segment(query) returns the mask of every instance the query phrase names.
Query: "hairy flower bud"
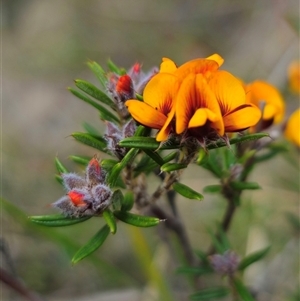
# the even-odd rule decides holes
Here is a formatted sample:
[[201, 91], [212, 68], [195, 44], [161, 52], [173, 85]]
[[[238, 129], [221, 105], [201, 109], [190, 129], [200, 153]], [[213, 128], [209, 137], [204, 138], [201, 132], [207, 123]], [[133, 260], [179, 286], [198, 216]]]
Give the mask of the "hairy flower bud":
[[94, 185], [103, 182], [105, 179], [105, 173], [101, 168], [99, 161], [96, 157], [95, 157], [91, 159], [86, 169], [86, 180], [90, 185]]
[[75, 188], [81, 188], [85, 186], [86, 185], [86, 181], [81, 177], [78, 175], [74, 173], [65, 173], [61, 175], [63, 180], [63, 184], [67, 191], [71, 190]]
[[228, 250], [223, 254], [217, 254], [210, 256], [210, 262], [213, 269], [218, 273], [222, 275], [233, 275], [237, 269], [240, 261], [239, 256], [233, 251]]
[[93, 203], [93, 208], [96, 212], [101, 211], [102, 211], [106, 208], [111, 204], [111, 199], [112, 193], [110, 189], [105, 185], [104, 184], [100, 184], [96, 186], [95, 186], [91, 189], [91, 193], [93, 197], [94, 202]]

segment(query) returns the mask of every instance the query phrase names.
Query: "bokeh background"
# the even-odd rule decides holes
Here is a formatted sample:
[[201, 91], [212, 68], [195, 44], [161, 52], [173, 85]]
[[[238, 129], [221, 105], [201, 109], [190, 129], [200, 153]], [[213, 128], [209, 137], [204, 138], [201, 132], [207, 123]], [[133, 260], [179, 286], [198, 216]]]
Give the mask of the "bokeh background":
[[[96, 111], [70, 94], [66, 88], [73, 85], [73, 79], [80, 78], [90, 81], [97, 85], [97, 81], [86, 65], [88, 59], [94, 60], [105, 67], [108, 58], [126, 69], [136, 62], [141, 62], [145, 71], [160, 63], [162, 57], [170, 57], [179, 64], [191, 59], [218, 53], [226, 59], [223, 68], [248, 82], [258, 78], [266, 80], [275, 85], [283, 92], [287, 105], [287, 115], [299, 106], [299, 98], [287, 89], [287, 69], [290, 61], [299, 59], [299, 1], [266, 0], [262, 1], [218, 0], [201, 1], [183, 0], [148, 1], [144, 0], [98, 0], [76, 1], [2, 0], [2, 196], [28, 215], [53, 213], [48, 206], [62, 195], [62, 189], [54, 179], [54, 157], [58, 156], [71, 170], [80, 171], [67, 157], [71, 154], [92, 156], [96, 151], [77, 144], [69, 135], [73, 132], [83, 130], [82, 123], [86, 121], [100, 129], [104, 127]], [[180, 300], [186, 300], [188, 285], [183, 276], [173, 274], [179, 262], [172, 261], [166, 248], [153, 228], [138, 232], [126, 226], [119, 227], [117, 237], [110, 238], [92, 258], [72, 267], [69, 261], [75, 250], [98, 230], [98, 220], [62, 229], [40, 229], [28, 226], [21, 212], [2, 210], [2, 237], [18, 275], [29, 288], [48, 300], [157, 300], [148, 293], [152, 288], [134, 245], [136, 237], [141, 237], [149, 246], [149, 255], [155, 263], [160, 274], [169, 279], [170, 285], [183, 292]], [[272, 250], [264, 262], [253, 267], [245, 276], [248, 284], [265, 288], [260, 300], [284, 300], [298, 284], [299, 263], [298, 258], [299, 246], [294, 240], [293, 231], [285, 216], [285, 212], [299, 213], [299, 168], [284, 157], [280, 157], [256, 171], [252, 177], [262, 185], [263, 190], [245, 195], [245, 202], [234, 220], [230, 234], [234, 245], [241, 254], [272, 244]], [[203, 203], [178, 198], [179, 207], [194, 248], [199, 249], [207, 247], [209, 240], [207, 229], [220, 219], [224, 208], [223, 201], [208, 195]], [[207, 173], [201, 170], [197, 179], [192, 175], [199, 170], [186, 172], [183, 181], [198, 190], [209, 184], [216, 184], [216, 180]], [[3, 300], [21, 300], [3, 284], [2, 286]], [[9, 269], [6, 257], [2, 255], [2, 266]]]

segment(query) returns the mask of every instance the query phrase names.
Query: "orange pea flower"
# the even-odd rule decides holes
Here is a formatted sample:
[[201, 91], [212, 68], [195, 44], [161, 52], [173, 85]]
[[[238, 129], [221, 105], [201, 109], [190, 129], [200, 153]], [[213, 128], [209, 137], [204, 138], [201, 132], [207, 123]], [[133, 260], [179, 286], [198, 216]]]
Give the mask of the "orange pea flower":
[[240, 131], [256, 124], [260, 118], [260, 110], [254, 105], [246, 103], [245, 92], [241, 82], [228, 72], [218, 70], [224, 60], [217, 53], [207, 58], [203, 58], [192, 60], [178, 67], [173, 61], [167, 58], [163, 58], [159, 73], [152, 78], [147, 85], [144, 91], [144, 102], [140, 102], [136, 100], [130, 100], [125, 103], [133, 118], [142, 124], [160, 130], [156, 138], [157, 142], [166, 140], [171, 132], [175, 132], [180, 135], [188, 129], [187, 136], [195, 136], [199, 141], [203, 141], [209, 136], [216, 135], [223, 136], [225, 132], [229, 132]]
[[167, 139], [172, 128], [170, 122], [166, 123], [168, 116], [171, 121], [174, 115], [174, 110], [172, 110], [174, 103], [175, 97], [179, 87], [179, 83], [178, 79], [175, 75], [167, 73], [158, 73], [149, 81], [144, 90], [143, 97], [144, 101], [142, 102], [134, 99], [126, 101], [126, 105], [133, 118], [142, 124], [151, 128], [157, 129], [161, 130], [156, 137], [157, 141], [163, 141]]
[[264, 81], [258, 80], [245, 86], [246, 96], [247, 103], [251, 103], [259, 107], [264, 103], [263, 114], [262, 119], [263, 123], [262, 124], [262, 128], [266, 128], [274, 123], [275, 124], [280, 122], [283, 118], [285, 110], [285, 106], [284, 101], [278, 89], [272, 85]]
[[290, 141], [299, 147], [300, 147], [300, 107], [299, 109], [293, 112], [289, 118], [286, 124], [286, 126], [284, 132], [285, 137]]
[[290, 89], [295, 93], [300, 94], [300, 60], [296, 61], [291, 62], [291, 63], [288, 68], [288, 77]]

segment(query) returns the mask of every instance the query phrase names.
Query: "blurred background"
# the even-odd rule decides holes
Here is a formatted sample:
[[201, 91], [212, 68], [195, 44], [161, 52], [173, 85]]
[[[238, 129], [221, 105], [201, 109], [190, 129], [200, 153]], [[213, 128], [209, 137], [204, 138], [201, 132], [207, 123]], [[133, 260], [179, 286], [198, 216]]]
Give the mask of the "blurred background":
[[[198, 1], [184, 0], [147, 1], [143, 0], [100, 0], [74, 1], [2, 0], [2, 196], [28, 215], [49, 214], [53, 212], [48, 206], [60, 197], [63, 191], [54, 179], [54, 157], [58, 156], [70, 170], [81, 171], [68, 158], [70, 154], [93, 156], [96, 150], [77, 144], [70, 136], [72, 132], [83, 131], [82, 123], [86, 121], [100, 129], [104, 127], [95, 109], [81, 102], [67, 91], [67, 86], [74, 86], [73, 80], [79, 78], [87, 80], [97, 85], [97, 81], [85, 63], [93, 59], [105, 68], [109, 58], [121, 67], [128, 69], [136, 62], [142, 63], [145, 71], [159, 65], [162, 57], [169, 57], [179, 65], [191, 59], [218, 53], [226, 59], [223, 68], [247, 82], [260, 78], [268, 81], [281, 89], [287, 104], [287, 116], [299, 106], [299, 98], [287, 89], [287, 68], [291, 61], [299, 59], [299, 2], [295, 0], [284, 1], [276, 0], [255, 1], [223, 0]], [[108, 239], [105, 244], [91, 259], [87, 259], [72, 267], [69, 261], [75, 250], [99, 229], [98, 222], [92, 221], [62, 229], [39, 229], [29, 226], [21, 212], [12, 209], [9, 214], [7, 210], [2, 211], [2, 236], [6, 253], [10, 255], [17, 274], [29, 288], [48, 300], [159, 300], [144, 293], [151, 290], [147, 274], [143, 268], [143, 261], [135, 252], [133, 245], [136, 238], [141, 236], [149, 247], [149, 255], [157, 265], [157, 270], [171, 280], [169, 284], [186, 293], [179, 300], [185, 300], [188, 286], [184, 277], [173, 273], [179, 264], [170, 259], [165, 246], [161, 245], [155, 229], [137, 230], [121, 225], [116, 237]], [[298, 260], [299, 244], [293, 245], [293, 231], [285, 217], [284, 212], [299, 213], [299, 169], [285, 158], [281, 157], [257, 170], [253, 177], [264, 189], [245, 195], [245, 201], [234, 221], [230, 235], [234, 245], [241, 254], [271, 244], [272, 250], [263, 265], [257, 265], [246, 275], [249, 284], [255, 286], [263, 285], [266, 289], [260, 300], [286, 300], [281, 296], [291, 294], [298, 282], [299, 264]], [[195, 249], [206, 248], [210, 239], [206, 229], [220, 219], [224, 210], [223, 201], [211, 196], [205, 196], [205, 202], [199, 203], [178, 198], [178, 204], [190, 238]], [[183, 182], [200, 191], [205, 185], [216, 184], [216, 180], [203, 170], [196, 180], [192, 171], [185, 174]], [[3, 284], [3, 300], [22, 300]], [[2, 266], [9, 269], [8, 260], [2, 255]]]

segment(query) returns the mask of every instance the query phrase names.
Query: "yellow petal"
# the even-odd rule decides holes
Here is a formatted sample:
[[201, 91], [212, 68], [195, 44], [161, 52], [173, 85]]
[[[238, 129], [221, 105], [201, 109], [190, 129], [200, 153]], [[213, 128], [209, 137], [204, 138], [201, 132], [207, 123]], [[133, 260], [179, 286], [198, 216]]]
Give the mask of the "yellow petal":
[[218, 70], [219, 66], [217, 62], [213, 60], [209, 60], [202, 58], [198, 59], [195, 59], [188, 62], [182, 65], [176, 70], [175, 75], [176, 75], [182, 80], [187, 76], [190, 74], [203, 74], [205, 75], [215, 71]]
[[241, 82], [241, 81], [228, 72], [226, 71], [216, 71], [209, 80], [209, 84], [215, 95], [217, 99], [220, 106], [223, 117], [225, 115], [239, 106], [246, 103], [246, 98], [245, 91]]
[[[210, 125], [219, 132], [222, 136], [224, 133], [224, 127], [223, 122], [221, 116], [221, 112], [218, 103], [205, 78], [202, 74], [195, 75], [191, 74], [183, 81], [180, 87], [176, 100], [176, 133], [180, 134], [188, 128], [190, 121], [198, 109], [207, 109], [216, 114], [216, 121]], [[195, 124], [193, 120], [191, 124]]]
[[167, 140], [168, 137], [172, 127], [171, 123], [174, 117], [175, 113], [175, 107], [174, 105], [171, 111], [168, 115], [168, 117], [166, 121], [161, 129], [157, 135], [156, 138], [157, 141], [163, 141]]
[[176, 76], [171, 74], [165, 73], [158, 73], [149, 81], [145, 88], [143, 95], [145, 104], [146, 103], [156, 110], [160, 111], [162, 113], [167, 117], [172, 108], [175, 96], [179, 88], [179, 82]]
[[300, 147], [300, 107], [298, 110], [294, 111], [287, 122], [286, 127], [284, 133], [285, 137], [289, 140], [295, 144], [299, 147]]
[[160, 66], [160, 72], [163, 73], [174, 73], [177, 69], [177, 67], [175, 63], [171, 60], [167, 58], [163, 58], [162, 61], [163, 61]]
[[225, 132], [235, 132], [244, 130], [257, 124], [261, 117], [261, 112], [256, 106], [249, 104], [245, 104], [238, 107], [234, 110], [230, 112], [226, 115], [223, 118], [224, 123], [225, 127]]
[[145, 103], [137, 100], [128, 100], [125, 104], [127, 107], [129, 112], [135, 120], [144, 125], [153, 128], [157, 129], [161, 129], [168, 117], [164, 115], [164, 114]]
[[217, 114], [206, 108], [201, 108], [199, 109], [198, 109], [190, 120], [188, 126], [188, 128], [193, 128], [205, 125], [207, 121], [217, 122], [218, 118]]
[[221, 56], [217, 54], [214, 54], [206, 58], [208, 60], [212, 60], [218, 63], [219, 67], [223, 64], [224, 60]]
[[265, 102], [266, 106], [273, 106], [273, 110], [272, 112], [273, 116], [270, 116], [271, 112], [270, 108], [266, 108], [267, 112], [263, 114], [263, 119], [270, 119], [274, 118], [274, 123], [277, 123], [281, 121], [284, 115], [285, 110], [285, 106], [284, 101], [278, 89], [272, 85], [266, 82], [259, 80], [247, 85], [245, 89], [246, 91], [246, 101], [260, 107], [262, 102]]

